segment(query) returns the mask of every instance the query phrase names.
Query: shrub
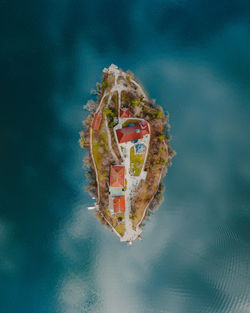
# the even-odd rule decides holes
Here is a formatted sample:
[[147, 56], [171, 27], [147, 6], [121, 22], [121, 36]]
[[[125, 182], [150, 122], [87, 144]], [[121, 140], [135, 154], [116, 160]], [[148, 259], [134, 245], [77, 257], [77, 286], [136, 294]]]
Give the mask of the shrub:
[[160, 110], [157, 110], [156, 117], [158, 119], [162, 118], [163, 114], [162, 110], [158, 109]]
[[114, 121], [112, 121], [107, 125], [111, 128], [113, 128], [115, 124]]
[[160, 166], [161, 165], [165, 165], [166, 163], [166, 161], [165, 160], [161, 158], [159, 161]]
[[141, 105], [140, 104], [140, 99], [138, 98], [134, 98], [131, 102], [133, 107]]
[[115, 115], [115, 113], [109, 108], [105, 108], [104, 110], [104, 114], [108, 117], [112, 117], [112, 119]]
[[104, 91], [108, 86], [108, 82], [109, 81], [105, 80], [101, 83], [101, 87]]
[[163, 134], [161, 134], [157, 136], [159, 140], [164, 140], [164, 136], [165, 137]]

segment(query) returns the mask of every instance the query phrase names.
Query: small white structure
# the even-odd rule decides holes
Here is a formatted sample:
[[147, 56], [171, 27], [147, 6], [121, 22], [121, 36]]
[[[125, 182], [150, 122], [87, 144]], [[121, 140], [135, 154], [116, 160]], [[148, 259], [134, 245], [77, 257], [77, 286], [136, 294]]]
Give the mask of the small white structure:
[[110, 68], [104, 68], [103, 71], [105, 73], [117, 73], [118, 72], [119, 73], [118, 67], [116, 65], [112, 64], [108, 67]]
[[94, 202], [94, 206], [90, 206], [89, 205], [88, 210], [92, 210], [97, 209], [98, 211], [99, 207], [99, 204], [95, 203]]

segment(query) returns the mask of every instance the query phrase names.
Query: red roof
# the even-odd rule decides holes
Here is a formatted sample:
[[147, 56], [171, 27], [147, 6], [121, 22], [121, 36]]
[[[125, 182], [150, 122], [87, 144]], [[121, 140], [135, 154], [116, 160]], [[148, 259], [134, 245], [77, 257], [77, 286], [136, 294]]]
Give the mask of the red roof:
[[146, 121], [142, 121], [137, 125], [127, 127], [116, 130], [116, 132], [119, 143], [122, 143], [139, 139], [143, 138], [144, 135], [149, 134], [149, 130], [148, 125]]
[[121, 196], [117, 197], [114, 197], [113, 200], [113, 205], [114, 213], [121, 213], [125, 212], [125, 196]]
[[120, 117], [123, 118], [127, 118], [131, 115], [130, 114], [129, 108], [121, 108], [120, 111]]
[[123, 166], [111, 166], [110, 173], [110, 187], [124, 187], [125, 179], [125, 167]]
[[92, 124], [92, 129], [96, 131], [99, 129], [102, 118], [102, 114], [98, 113], [96, 114], [95, 114]]

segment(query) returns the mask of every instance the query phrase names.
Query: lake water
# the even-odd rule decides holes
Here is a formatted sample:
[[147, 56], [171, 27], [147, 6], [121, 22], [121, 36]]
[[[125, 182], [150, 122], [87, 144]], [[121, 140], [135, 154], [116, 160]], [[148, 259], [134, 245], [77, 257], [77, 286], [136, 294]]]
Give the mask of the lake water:
[[[1, 141], [0, 160], [0, 313], [250, 313], [250, 239], [248, 190], [250, 178], [248, 155], [249, 140], [248, 135], [249, 112], [247, 88], [249, 84], [249, 45], [247, 25], [248, 1], [199, 1], [149, 0], [119, 1], [84, 1], [77, 0], [27, 1], [1, 1], [1, 92], [0, 137]], [[86, 113], [81, 108], [91, 96], [89, 92], [101, 78], [101, 70], [112, 63], [133, 71], [149, 93], [170, 114], [172, 146], [178, 152], [165, 180], [165, 200], [143, 229], [143, 241], [136, 242], [131, 249], [122, 245], [114, 235], [101, 226], [87, 208], [93, 201], [85, 191], [86, 184], [82, 162], [85, 153], [78, 147], [78, 133]]]

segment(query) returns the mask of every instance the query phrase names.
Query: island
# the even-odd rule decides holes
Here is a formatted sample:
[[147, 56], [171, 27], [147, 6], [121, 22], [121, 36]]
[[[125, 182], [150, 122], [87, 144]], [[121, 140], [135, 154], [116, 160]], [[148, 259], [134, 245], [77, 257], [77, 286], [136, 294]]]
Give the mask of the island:
[[97, 89], [94, 93], [98, 96], [96, 101], [90, 99], [84, 107], [90, 113], [84, 121], [79, 140], [81, 148], [87, 148], [88, 152], [84, 160], [86, 174], [89, 184], [87, 189], [95, 203], [93, 207], [96, 217], [123, 241], [130, 245], [137, 238], [141, 240], [142, 227], [146, 218], [158, 207], [162, 200], [164, 187], [162, 181], [167, 172], [167, 168], [172, 165], [172, 159], [175, 153], [169, 143], [171, 139], [169, 132], [170, 127], [167, 115], [160, 106], [156, 104], [154, 100], [150, 100], [142, 86], [130, 71], [123, 71], [113, 64], [107, 68], [103, 68], [103, 77], [101, 83], [97, 83]]

